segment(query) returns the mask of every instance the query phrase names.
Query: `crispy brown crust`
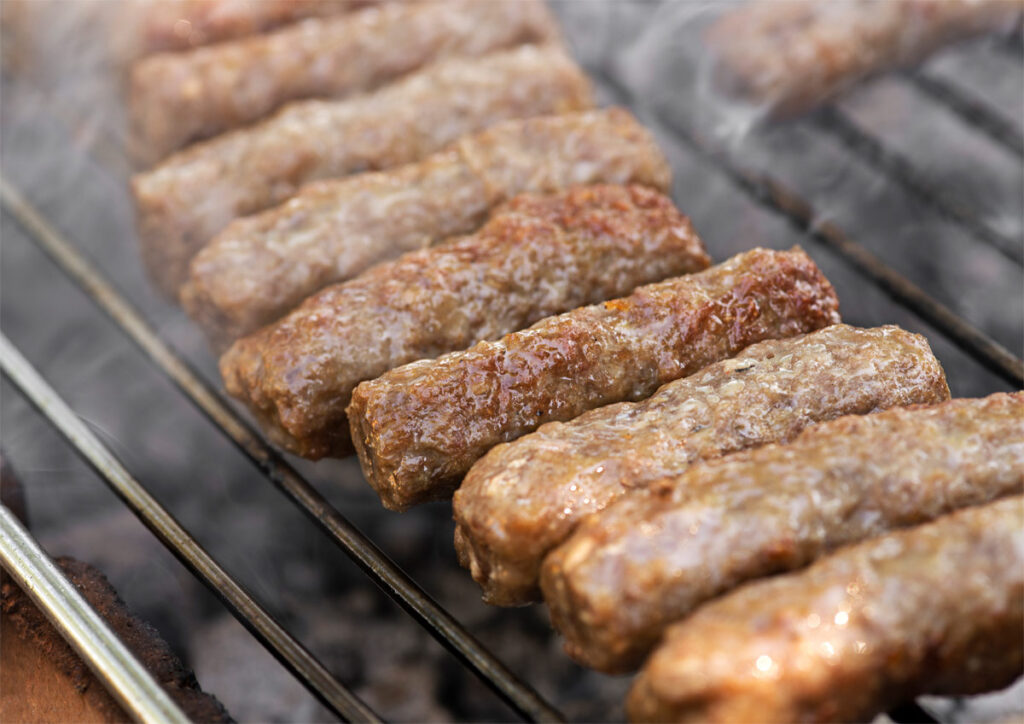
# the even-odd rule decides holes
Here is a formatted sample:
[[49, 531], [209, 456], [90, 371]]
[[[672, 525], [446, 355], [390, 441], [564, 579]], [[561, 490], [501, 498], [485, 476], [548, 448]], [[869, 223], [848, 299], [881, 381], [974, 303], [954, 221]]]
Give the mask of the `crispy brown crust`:
[[897, 67], [914, 65], [947, 44], [977, 35], [1009, 29], [1021, 19], [1024, 3], [1020, 0], [900, 0], [896, 2], [877, 2], [873, 0], [830, 0], [824, 3], [807, 0], [754, 0], [726, 13], [709, 29], [706, 42], [712, 52], [716, 77], [726, 91], [744, 97], [780, 117], [805, 112], [868, 76]]
[[589, 82], [576, 64], [558, 46], [523, 46], [473, 59], [455, 58], [435, 63], [373, 93], [339, 101], [312, 100], [293, 103], [265, 121], [189, 147], [132, 180], [139, 235], [150, 276], [168, 296], [176, 298], [192, 256], [231, 221], [266, 209], [294, 195], [302, 184], [315, 180], [392, 167], [419, 160], [462, 136], [504, 120], [583, 110], [593, 106]]
[[801, 249], [780, 253], [757, 248], [699, 274], [642, 287], [628, 297], [580, 309], [546, 320], [496, 342], [483, 342], [463, 352], [407, 365], [356, 388], [349, 411], [352, 434], [367, 478], [388, 508], [398, 509], [450, 495], [470, 467], [493, 446], [520, 437], [550, 420], [567, 420], [600, 405], [646, 397], [664, 383], [686, 376], [755, 342], [807, 332], [838, 321], [838, 303], [831, 285]]
[[[103, 574], [93, 567], [70, 558], [60, 558], [55, 561], [73, 584], [191, 720], [199, 722], [231, 722], [231, 718], [217, 699], [201, 690], [191, 671], [187, 671], [155, 629], [132, 615]], [[6, 579], [1, 586], [0, 609], [21, 637], [28, 639], [49, 658], [80, 693], [95, 689], [94, 703], [110, 720], [127, 721], [126, 715], [105, 691], [89, 669], [18, 586]]]
[[520, 605], [539, 599], [538, 573], [544, 556], [568, 537], [582, 518], [605, 508], [621, 497], [668, 475], [678, 475], [694, 463], [769, 442], [786, 442], [810, 424], [849, 414], [866, 414], [899, 405], [942, 402], [950, 397], [944, 374], [924, 338], [891, 326], [862, 330], [840, 324], [797, 338], [765, 341], [748, 347], [736, 357], [711, 365], [695, 375], [664, 385], [654, 396], [638, 403], [622, 403], [593, 410], [567, 423], [553, 422], [512, 443], [497, 446], [473, 466], [454, 497], [455, 541], [461, 562], [471, 570], [489, 604]]
[[704, 601], [753, 578], [801, 567], [838, 546], [932, 519], [953, 510], [1021, 492], [1024, 487], [1024, 393], [995, 395], [977, 400], [955, 400], [924, 409], [899, 408], [864, 416], [848, 416], [808, 428], [788, 445], [773, 444], [692, 467], [688, 471], [620, 501], [582, 523], [570, 539], [546, 557], [540, 583], [555, 626], [566, 636], [566, 649], [577, 661], [607, 672], [624, 672], [636, 667], [667, 626]]
[[362, 174], [345, 179], [314, 182], [285, 204], [260, 214], [233, 222], [195, 257], [181, 297], [187, 312], [203, 326], [213, 342], [221, 345], [286, 315], [307, 297], [330, 284], [354, 277], [374, 264], [478, 228], [492, 208], [521, 192], [554, 192], [576, 184], [601, 183], [637, 183], [666, 191], [671, 181], [669, 166], [648, 132], [625, 110], [615, 108], [505, 122], [460, 140], [420, 162], [384, 172]]
[[288, 101], [316, 97], [341, 97], [375, 88], [432, 61], [451, 56], [476, 56], [525, 43], [554, 41], [559, 37], [556, 23], [540, 0], [425, 0], [418, 2], [386, 3], [341, 17], [315, 18], [263, 35], [211, 45], [183, 52], [155, 54], [139, 61], [131, 71], [130, 109], [133, 155], [146, 165], [191, 142], [258, 120]]
[[281, 444], [305, 457], [340, 456], [352, 451], [345, 409], [355, 385], [402, 364], [468, 347], [482, 339], [494, 339], [556, 313], [626, 293], [641, 284], [706, 268], [710, 261], [688, 221], [664, 195], [644, 187], [591, 186], [547, 196], [523, 195], [509, 203], [475, 234], [377, 266], [355, 280], [323, 290], [279, 322], [237, 342], [221, 359], [221, 372], [229, 392], [248, 404]]
[[937, 521], [840, 550], [806, 570], [749, 585], [700, 609], [691, 617], [671, 627], [637, 679], [627, 700], [631, 721], [670, 722], [780, 722], [870, 721], [880, 712], [923, 693], [963, 696], [1005, 687], [1024, 671], [1024, 498], [1016, 497], [949, 515]]
[[155, 2], [142, 0], [139, 9], [141, 55], [164, 51], [178, 51], [264, 32], [308, 17], [325, 17], [347, 13], [372, 4], [375, 0], [231, 0], [159, 0]]

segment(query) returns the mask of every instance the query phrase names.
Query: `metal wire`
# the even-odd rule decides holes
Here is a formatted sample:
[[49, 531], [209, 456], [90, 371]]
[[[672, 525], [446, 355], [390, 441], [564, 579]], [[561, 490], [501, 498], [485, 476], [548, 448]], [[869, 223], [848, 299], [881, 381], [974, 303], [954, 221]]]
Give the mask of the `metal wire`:
[[[798, 230], [834, 251], [862, 275], [874, 283], [895, 301], [917, 314], [986, 368], [1017, 387], [1024, 387], [1024, 362], [980, 330], [961, 318], [846, 235], [840, 228], [831, 222], [823, 222], [810, 204], [771, 176], [736, 164], [728, 152], [696, 131], [656, 111], [654, 115], [694, 152], [726, 174], [738, 187], [767, 208], [783, 216]], [[611, 73], [600, 71], [596, 73], [619, 97], [628, 102], [633, 101], [630, 93]]]
[[151, 531], [196, 575], [220, 597], [236, 617], [313, 693], [334, 712], [347, 721], [382, 721], [375, 713], [339, 682], [226, 572], [209, 555], [145, 489], [77, 416], [2, 333], [0, 333], [0, 369], [97, 472]]
[[819, 222], [819, 216], [809, 204], [772, 177], [738, 166], [722, 154], [690, 138], [694, 149], [713, 161], [743, 189], [767, 207], [785, 216], [797, 229], [836, 252], [861, 274], [873, 282], [894, 300], [912, 311], [934, 327], [985, 367], [1016, 387], [1024, 387], [1024, 362], [980, 330], [964, 320], [886, 264], [868, 250], [851, 239], [833, 222]]
[[980, 131], [1019, 157], [1024, 158], [1024, 138], [1018, 125], [992, 111], [989, 107], [963, 92], [960, 88], [939, 77], [920, 71], [909, 71], [904, 74], [914, 87], [934, 101], [943, 105], [960, 117], [964, 122]]
[[291, 466], [285, 461], [181, 358], [167, 346], [125, 298], [0, 175], [0, 200], [36, 242], [129, 337], [191, 400], [213, 423], [219, 427], [272, 482], [295, 502], [386, 592], [520, 714], [535, 721], [564, 721], [563, 715], [520, 679], [478, 641], [360, 531], [334, 508]]
[[852, 119], [834, 106], [828, 106], [819, 110], [812, 116], [811, 123], [820, 131], [837, 139], [854, 154], [885, 175], [895, 180], [943, 217], [959, 226], [970, 234], [992, 247], [1017, 264], [1024, 265], [1024, 241], [1014, 239], [996, 231], [978, 219], [972, 210], [958, 200], [947, 196], [935, 188], [908, 159], [859, 127]]
[[106, 685], [109, 692], [136, 722], [163, 722], [186, 724], [189, 720], [147, 670], [119, 639], [6, 506], [0, 505], [0, 562], [18, 585], [35, 603], [80, 656]]

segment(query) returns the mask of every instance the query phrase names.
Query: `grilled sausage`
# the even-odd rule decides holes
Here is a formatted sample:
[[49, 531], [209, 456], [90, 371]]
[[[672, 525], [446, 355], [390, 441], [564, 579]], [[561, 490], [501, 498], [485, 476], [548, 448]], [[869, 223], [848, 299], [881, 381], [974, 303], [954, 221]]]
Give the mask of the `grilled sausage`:
[[231, 220], [267, 209], [293, 195], [304, 182], [393, 167], [420, 159], [468, 133], [476, 132], [502, 120], [583, 110], [593, 106], [588, 80], [561, 48], [526, 46], [474, 59], [456, 58], [435, 63], [371, 94], [340, 101], [311, 100], [293, 103], [266, 121], [191, 146], [149, 171], [135, 176], [132, 183], [140, 237], [151, 278], [170, 296], [176, 298], [190, 258]]
[[754, 0], [724, 14], [708, 31], [706, 42], [712, 52], [713, 73], [725, 91], [764, 107], [776, 117], [803, 113], [866, 77], [895, 67], [915, 65], [946, 44], [981, 34], [1010, 29], [1022, 16], [1024, 0], [901, 0], [897, 2], [876, 2], [872, 0], [832, 0], [823, 3], [804, 0]]
[[805, 336], [758, 343], [691, 376], [665, 385], [654, 396], [638, 403], [622, 403], [593, 410], [567, 423], [553, 422], [514, 442], [497, 446], [472, 467], [454, 498], [455, 538], [459, 558], [483, 588], [487, 603], [515, 606], [539, 599], [538, 573], [544, 556], [567, 538], [584, 517], [605, 508], [619, 498], [662, 477], [679, 474], [694, 463], [769, 442], [788, 441], [809, 424], [849, 414], [864, 414], [899, 405], [942, 402], [950, 397], [944, 374], [924, 338], [890, 326], [871, 329], [834, 325]]
[[669, 166], [648, 132], [625, 110], [611, 109], [505, 122], [460, 141], [418, 163], [383, 172], [312, 183], [284, 205], [232, 223], [196, 256], [192, 263], [189, 283], [182, 290], [182, 303], [215, 342], [232, 340], [284, 315], [311, 294], [332, 283], [351, 278], [376, 263], [478, 228], [493, 207], [521, 192], [553, 192], [575, 184], [600, 183], [639, 183], [665, 191], [671, 181]]
[[130, 84], [130, 109], [133, 155], [142, 163], [151, 163], [188, 143], [260, 119], [287, 101], [315, 97], [339, 97], [370, 90], [437, 59], [459, 55], [476, 56], [526, 43], [557, 40], [557, 25], [540, 0], [424, 0], [420, 2], [385, 3], [345, 16], [316, 18], [260, 36], [230, 41], [183, 52], [152, 55], [140, 60], [132, 70]]
[[650, 485], [647, 492], [629, 496], [580, 524], [568, 541], [549, 555], [542, 566], [541, 586], [555, 626], [566, 635], [566, 647], [575, 660], [606, 672], [624, 672], [636, 667], [667, 626], [706, 600], [752, 578], [801, 567], [835, 547], [929, 520], [960, 507], [982, 503], [1024, 490], [1024, 393], [952, 401], [924, 409], [899, 408], [864, 416], [848, 416], [807, 429], [788, 445], [773, 444], [695, 466], [681, 475]]
[[[69, 2], [65, 0], [3, 0], [1, 5], [5, 74], [11, 71], [8, 53], [15, 50], [14, 60], [31, 60], [33, 64], [46, 63], [45, 70], [72, 86], [73, 80], [66, 74], [78, 72], [74, 79], [90, 78], [94, 84], [105, 79], [93, 74], [114, 71], [119, 75], [128, 72], [133, 62], [144, 56], [163, 51], [178, 51], [265, 32], [306, 18], [339, 15], [363, 8], [380, 0], [119, 0], [115, 2]], [[89, 99], [98, 100], [95, 88], [90, 88]]]
[[140, 55], [163, 51], [177, 51], [264, 32], [309, 17], [324, 17], [346, 13], [370, 5], [374, 0], [235, 0], [143, 0], [138, 8], [140, 31]]
[[669, 722], [798, 722], [863, 721], [918, 694], [964, 695], [981, 693], [1008, 685], [1024, 671], [1024, 498], [1018, 496], [959, 512], [931, 523], [871, 540], [839, 551], [803, 571], [750, 585], [701, 608], [692, 617], [672, 626], [636, 680], [627, 700], [632, 721]]
[[352, 450], [345, 410], [356, 384], [405, 363], [468, 347], [481, 339], [494, 339], [555, 313], [624, 294], [641, 284], [706, 268], [710, 262], [697, 235], [667, 197], [644, 187], [599, 186], [582, 187], [550, 196], [521, 195], [504, 207], [477, 234], [414, 253], [378, 266], [354, 280], [322, 290], [281, 321], [237, 342], [220, 362], [228, 392], [247, 402], [280, 444], [307, 457], [348, 454]]
[[628, 297], [571, 311], [495, 342], [483, 342], [466, 351], [407, 365], [355, 388], [349, 412], [353, 438], [366, 477], [388, 508], [400, 510], [420, 502], [449, 496], [472, 465], [493, 446], [519, 437], [552, 420], [568, 420], [603, 404], [647, 397], [664, 383], [683, 377], [761, 340], [804, 333], [838, 321], [838, 303], [831, 285], [801, 249], [780, 253], [757, 248], [699, 274], [642, 287]]

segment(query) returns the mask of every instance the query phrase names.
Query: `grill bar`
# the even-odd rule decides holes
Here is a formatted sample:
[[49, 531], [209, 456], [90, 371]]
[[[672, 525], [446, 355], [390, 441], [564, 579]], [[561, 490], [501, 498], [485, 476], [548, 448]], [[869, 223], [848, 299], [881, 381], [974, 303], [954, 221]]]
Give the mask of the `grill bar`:
[[342, 718], [349, 721], [381, 721], [378, 716], [337, 680], [227, 573], [209, 555], [127, 470], [6, 338], [0, 332], [0, 367], [20, 391], [74, 447], [140, 519], [190, 570], [213, 590], [237, 618], [323, 703]]
[[912, 282], [888, 266], [868, 250], [851, 239], [833, 222], [817, 222], [818, 216], [809, 204], [771, 176], [738, 166], [723, 153], [708, 146], [681, 127], [677, 132], [697, 152], [715, 163], [741, 188], [765, 206], [786, 217], [795, 228], [837, 253], [855, 269], [878, 286], [893, 299], [924, 319], [985, 367], [1017, 387], [1024, 386], [1024, 362], [980, 330], [964, 320]]
[[218, 426], [273, 483], [304, 510], [379, 586], [521, 715], [534, 721], [564, 721], [564, 716], [515, 675], [350, 522], [330, 505], [298, 472], [285, 461], [183, 360], [165, 344], [127, 300], [4, 179], [0, 177], [0, 200], [41, 248], [111, 318], [166, 376], [170, 378], [212, 422]]
[[994, 112], [985, 105], [974, 98], [962, 92], [959, 88], [936, 76], [920, 71], [908, 71], [905, 75], [915, 88], [936, 102], [945, 106], [969, 125], [974, 127], [1018, 156], [1024, 159], [1024, 137], [1013, 122]]
[[0, 505], [0, 562], [19, 586], [34, 602], [103, 682], [122, 708], [138, 722], [169, 722], [185, 724], [189, 721], [187, 717], [113, 632], [6, 506]]
[[[822, 223], [811, 205], [772, 176], [738, 165], [728, 152], [683, 124], [654, 111], [654, 116], [699, 156], [721, 170], [743, 191], [767, 208], [785, 217], [796, 229], [835, 252], [861, 274], [879, 287], [896, 302], [912, 311], [934, 327], [983, 366], [1018, 388], [1024, 387], [1024, 362], [997, 342], [943, 305], [849, 237], [837, 226], [831, 222]], [[642, 107], [613, 75], [606, 71], [592, 71], [632, 107]]]
[[955, 223], [976, 238], [991, 246], [1015, 263], [1024, 265], [1024, 244], [997, 231], [977, 219], [971, 209], [935, 189], [904, 155], [886, 146], [883, 142], [861, 129], [851, 118], [834, 106], [828, 106], [816, 112], [812, 120], [813, 125], [820, 131], [837, 139], [848, 149], [881, 173], [895, 180], [944, 218]]

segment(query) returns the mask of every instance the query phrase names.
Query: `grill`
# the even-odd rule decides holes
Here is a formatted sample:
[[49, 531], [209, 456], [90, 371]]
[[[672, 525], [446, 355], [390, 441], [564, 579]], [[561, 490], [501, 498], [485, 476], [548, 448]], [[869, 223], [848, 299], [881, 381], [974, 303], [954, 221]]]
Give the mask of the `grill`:
[[[546, 661], [558, 655], [537, 611], [491, 611], [475, 601], [475, 586], [453, 560], [447, 507], [434, 504], [400, 517], [380, 511], [353, 461], [295, 464], [275, 451], [218, 390], [214, 360], [182, 313], [159, 302], [139, 270], [117, 127], [81, 115], [84, 105], [32, 89], [5, 74], [3, 132], [3, 328], [0, 361], [5, 378], [4, 445], [41, 500], [40, 536], [53, 544], [108, 536], [99, 522], [77, 537], [59, 533], [76, 517], [123, 512], [90, 482], [64, 488], [40, 461], [57, 460], [64, 478], [90, 477], [69, 453], [78, 454], [152, 533], [322, 704], [346, 721], [378, 717], [353, 687], [369, 693], [377, 706], [388, 698], [373, 689], [373, 676], [347, 670], [337, 651], [322, 643], [315, 624], [329, 617], [303, 597], [314, 586], [286, 579], [283, 569], [328, 579], [327, 591], [368, 596], [370, 610], [336, 613], [359, 623], [383, 607], [397, 636], [419, 637], [418, 625], [449, 650], [451, 658], [422, 643], [428, 661], [440, 661], [436, 690], [469, 689], [468, 705], [453, 705], [444, 715], [538, 720], [617, 718], [626, 683]], [[926, 335], [944, 364], [954, 396], [977, 396], [1024, 386], [1024, 309], [1024, 167], [1020, 118], [1024, 117], [1024, 61], [1020, 39], [994, 39], [947, 51], [917, 70], [872, 81], [835, 104], [798, 121], [723, 134], [721, 119], [708, 124], [702, 75], [678, 36], [700, 28], [696, 3], [558, 4], [564, 30], [606, 101], [627, 104], [656, 135], [676, 171], [674, 200], [693, 220], [716, 261], [753, 246], [804, 246], [838, 288], [845, 322], [867, 326], [893, 322]], [[126, 582], [129, 602], [160, 610], [146, 589], [185, 591], [200, 609], [216, 606], [184, 578], [159, 550], [139, 580]], [[950, 710], [927, 703], [890, 713], [898, 721], [933, 721]], [[14, 564], [6, 547], [3, 564], [25, 580], [40, 574], [26, 562]], [[403, 619], [364, 583], [367, 577], [409, 616]], [[247, 516], [271, 526], [265, 537], [248, 529]], [[134, 708], [131, 683], [115, 684]], [[390, 717], [427, 718], [432, 712], [398, 712]], [[279, 548], [274, 539], [291, 535], [299, 544]], [[171, 623], [171, 643], [188, 637]], [[495, 698], [458, 668], [474, 673]], [[200, 677], [215, 694], [219, 687], [200, 671]], [[153, 539], [134, 533], [148, 552]], [[138, 716], [156, 716], [139, 703]], [[507, 631], [525, 631], [523, 643]]]

